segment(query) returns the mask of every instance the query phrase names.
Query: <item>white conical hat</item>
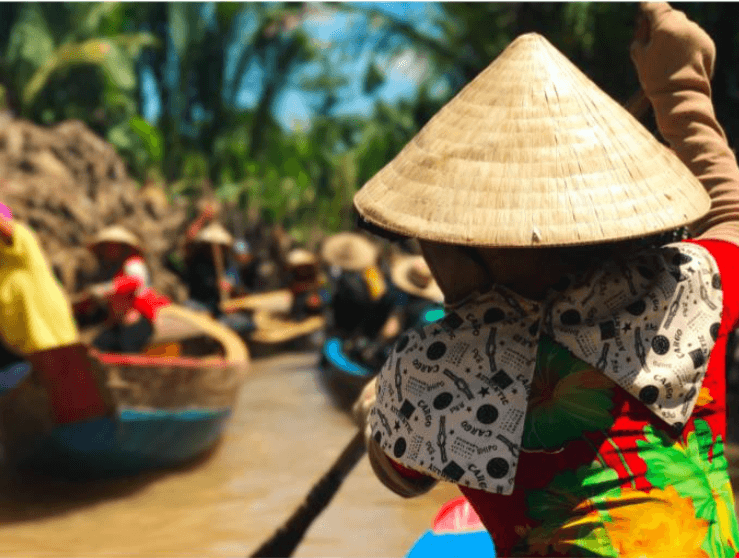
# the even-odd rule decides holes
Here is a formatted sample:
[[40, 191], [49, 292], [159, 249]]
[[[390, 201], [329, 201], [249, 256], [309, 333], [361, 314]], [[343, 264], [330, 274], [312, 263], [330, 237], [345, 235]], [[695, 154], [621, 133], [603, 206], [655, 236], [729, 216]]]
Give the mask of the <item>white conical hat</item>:
[[229, 247], [233, 246], [233, 238], [229, 232], [220, 224], [216, 222], [213, 222], [200, 230], [193, 239], [193, 242], [217, 244]]
[[287, 266], [294, 267], [310, 265], [314, 265], [318, 263], [317, 257], [311, 252], [305, 249], [297, 248], [289, 252], [286, 257]]
[[390, 163], [378, 172], [354, 197], [355, 206], [364, 219], [386, 230], [422, 239], [461, 245], [512, 247], [580, 245], [626, 239], [674, 229], [697, 220], [709, 210], [710, 200], [701, 184], [670, 150], [662, 145], [636, 119], [597, 86], [542, 36], [526, 33], [509, 45], [498, 58], [449, 102], [419, 132]]
[[363, 236], [352, 232], [341, 232], [330, 237], [324, 241], [321, 251], [322, 258], [330, 265], [352, 271], [359, 271], [376, 264], [379, 253], [378, 248], [369, 240]]
[[396, 258], [391, 267], [390, 273], [393, 283], [401, 290], [407, 293], [439, 303], [443, 303], [444, 295], [434, 278], [423, 256], [401, 256]]
[[101, 244], [106, 243], [116, 243], [126, 245], [138, 251], [141, 251], [141, 247], [140, 242], [136, 235], [123, 226], [117, 225], [107, 227], [98, 232], [89, 244], [90, 248], [95, 249]]

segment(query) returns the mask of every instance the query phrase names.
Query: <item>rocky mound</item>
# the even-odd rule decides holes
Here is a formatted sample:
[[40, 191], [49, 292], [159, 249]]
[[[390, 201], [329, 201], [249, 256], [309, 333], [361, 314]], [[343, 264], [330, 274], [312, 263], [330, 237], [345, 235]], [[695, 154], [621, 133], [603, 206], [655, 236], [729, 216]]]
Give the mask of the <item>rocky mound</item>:
[[186, 225], [187, 213], [184, 204], [171, 205], [161, 188], [153, 186], [142, 189], [128, 176], [124, 162], [112, 147], [80, 121], [69, 121], [47, 128], [0, 113], [0, 199], [9, 206], [17, 218], [29, 224], [37, 233], [55, 271], [70, 294], [77, 292], [96, 275], [97, 261], [85, 247], [94, 234], [106, 226], [121, 224], [142, 238], [146, 257], [151, 270], [154, 288], [177, 301], [183, 301], [186, 291], [180, 280], [163, 266], [166, 254], [178, 249]]

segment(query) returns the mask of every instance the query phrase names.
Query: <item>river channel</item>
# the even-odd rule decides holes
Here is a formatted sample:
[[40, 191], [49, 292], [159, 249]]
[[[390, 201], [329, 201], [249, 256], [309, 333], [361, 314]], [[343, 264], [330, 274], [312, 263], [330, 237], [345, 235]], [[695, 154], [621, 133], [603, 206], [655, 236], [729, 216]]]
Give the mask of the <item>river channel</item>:
[[[151, 557], [188, 556], [249, 556], [292, 512], [356, 432], [348, 416], [335, 408], [318, 381], [315, 354], [293, 353], [254, 361], [221, 443], [205, 459], [181, 469], [123, 479], [75, 483], [0, 471], [0, 556], [90, 557], [109, 556]], [[365, 457], [349, 476], [330, 505], [314, 523], [293, 555], [305, 557], [402, 557], [431, 522], [440, 505], [459, 493], [450, 485], [442, 484], [420, 499], [405, 500], [388, 491], [375, 478]]]

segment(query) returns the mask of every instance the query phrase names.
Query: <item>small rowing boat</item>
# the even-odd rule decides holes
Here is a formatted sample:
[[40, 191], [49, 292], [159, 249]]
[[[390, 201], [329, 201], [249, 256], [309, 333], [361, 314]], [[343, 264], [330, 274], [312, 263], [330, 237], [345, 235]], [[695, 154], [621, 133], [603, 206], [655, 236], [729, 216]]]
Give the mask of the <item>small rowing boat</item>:
[[293, 297], [292, 293], [287, 289], [281, 289], [279, 290], [249, 294], [244, 296], [227, 300], [221, 303], [220, 308], [223, 313], [229, 313], [241, 311], [271, 310], [276, 311], [288, 311], [292, 303]]
[[257, 310], [253, 316], [255, 328], [248, 338], [248, 343], [252, 353], [261, 355], [268, 354], [281, 349], [289, 349], [308, 350], [316, 348], [321, 345], [323, 333], [326, 323], [326, 318], [322, 315], [313, 315], [300, 320], [296, 320], [290, 316], [288, 312], [264, 310]]
[[148, 469], [173, 466], [196, 458], [214, 446], [223, 432], [248, 367], [248, 351], [238, 335], [207, 316], [178, 306], [168, 306], [159, 310], [155, 325], [155, 334], [145, 355], [102, 354], [91, 349], [88, 356], [98, 383], [105, 386], [114, 410], [107, 416], [64, 424], [54, 424], [47, 393], [29, 365], [18, 365], [2, 375], [0, 402], [1, 433], [6, 458], [15, 466], [33, 468], [70, 477], [93, 477], [132, 474]]

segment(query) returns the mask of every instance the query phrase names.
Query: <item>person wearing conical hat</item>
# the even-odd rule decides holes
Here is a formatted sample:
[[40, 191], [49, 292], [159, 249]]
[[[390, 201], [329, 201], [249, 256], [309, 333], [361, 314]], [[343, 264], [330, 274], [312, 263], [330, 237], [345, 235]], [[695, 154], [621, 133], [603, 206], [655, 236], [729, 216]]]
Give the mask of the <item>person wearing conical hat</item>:
[[230, 285], [223, 275], [224, 269], [219, 269], [218, 262], [223, 266], [227, 259], [233, 245], [234, 240], [231, 234], [218, 222], [212, 222], [197, 231], [195, 235], [188, 235], [188, 242], [186, 246], [185, 268], [183, 276], [189, 291], [189, 298], [188, 305], [198, 305], [199, 309], [205, 310], [215, 316], [219, 314], [219, 306], [221, 299], [230, 292]]
[[93, 346], [104, 352], [133, 353], [141, 352], [149, 342], [154, 332], [153, 323], [159, 308], [168, 304], [169, 300], [159, 295], [152, 289], [149, 271], [143, 256], [140, 241], [131, 231], [119, 225], [115, 225], [101, 230], [94, 238], [88, 247], [98, 259], [104, 281], [90, 286], [86, 290], [90, 297], [106, 305], [108, 312], [108, 326], [92, 342]]
[[185, 239], [185, 257], [182, 267], [172, 265], [168, 268], [181, 277], [187, 286], [189, 298], [184, 302], [185, 306], [198, 311], [205, 312], [243, 336], [253, 331], [255, 324], [249, 312], [243, 311], [227, 314], [222, 313], [221, 302], [234, 295], [237, 285], [229, 278], [227, 264], [231, 258], [235, 238], [219, 223], [215, 220], [220, 210], [219, 204], [213, 200], [206, 200], [203, 204], [199, 216], [188, 228]]
[[322, 259], [329, 267], [332, 283], [330, 335], [341, 338], [344, 352], [365, 365], [375, 368], [382, 363], [388, 341], [399, 333], [399, 322], [393, 311], [396, 302], [394, 294], [380, 264], [380, 252], [377, 246], [364, 236], [353, 232], [342, 232], [325, 239], [321, 251]]
[[[739, 319], [739, 166], [713, 111], [709, 90], [716, 48], [701, 27], [665, 3], [644, 3], [631, 51], [642, 88], [654, 108], [658, 128], [673, 150], [666, 148], [539, 34], [522, 35], [442, 109], [397, 156], [356, 194], [355, 205], [364, 220], [393, 234], [418, 237], [425, 257], [446, 298], [447, 314], [440, 322], [402, 334], [373, 386], [358, 399], [354, 415], [365, 428], [371, 465], [383, 483], [404, 497], [422, 494], [440, 480], [457, 484], [490, 532], [499, 555], [698, 556], [736, 555], [739, 532], [723, 448], [726, 427], [724, 378], [726, 338]], [[687, 226], [692, 239], [662, 243], [664, 232]]]
[[401, 294], [396, 311], [399, 315], [400, 324], [399, 329], [403, 331], [422, 323], [424, 315], [433, 308], [441, 309], [443, 305], [444, 295], [435, 280], [428, 265], [422, 256], [400, 256], [395, 258], [391, 266], [390, 275], [393, 284]]
[[294, 248], [285, 255], [285, 264], [288, 275], [288, 286], [293, 296], [293, 300], [290, 311], [290, 316], [295, 320], [300, 321], [312, 316], [323, 314], [324, 303], [327, 296], [325, 291], [324, 280], [320, 271], [318, 258], [310, 251], [303, 248]]
[[9, 208], [0, 202], [0, 343], [18, 358], [28, 361], [46, 389], [54, 420], [62, 424], [104, 416], [110, 409], [97, 382], [73, 317], [71, 306], [60, 284], [56, 279], [42, 250], [37, 236], [30, 227], [14, 218]]

